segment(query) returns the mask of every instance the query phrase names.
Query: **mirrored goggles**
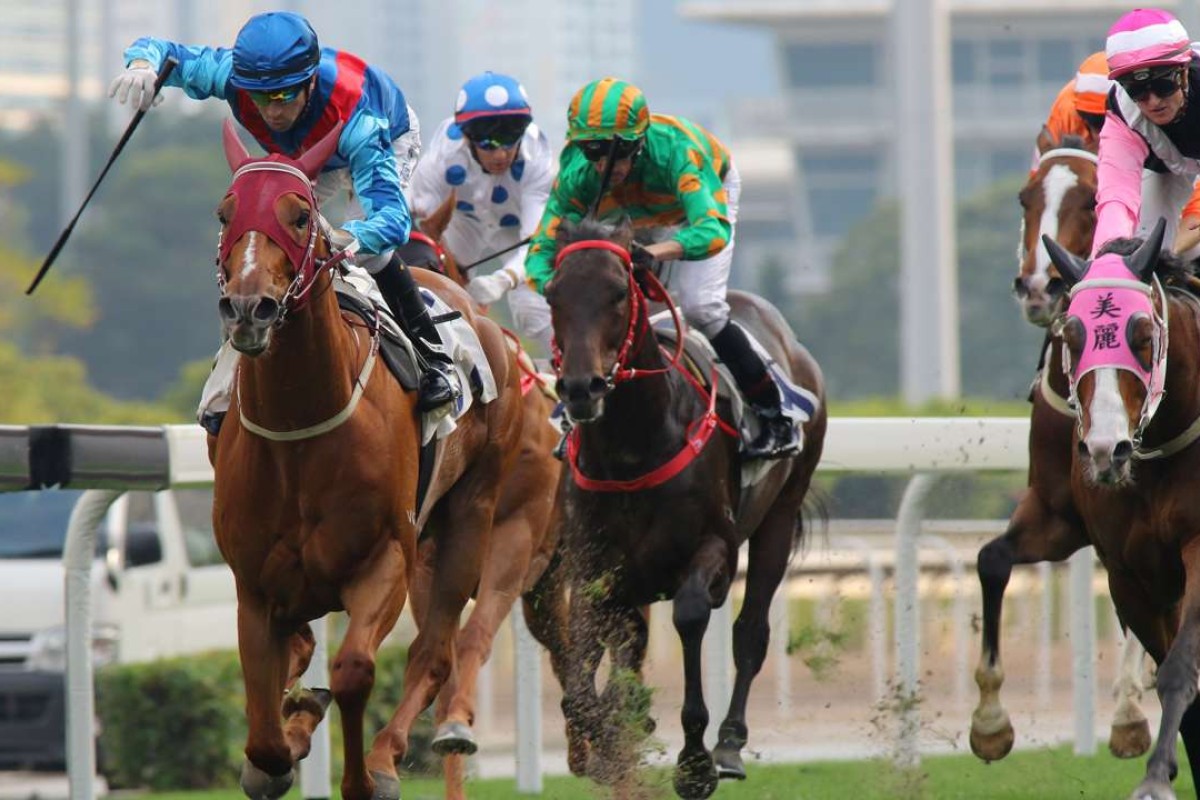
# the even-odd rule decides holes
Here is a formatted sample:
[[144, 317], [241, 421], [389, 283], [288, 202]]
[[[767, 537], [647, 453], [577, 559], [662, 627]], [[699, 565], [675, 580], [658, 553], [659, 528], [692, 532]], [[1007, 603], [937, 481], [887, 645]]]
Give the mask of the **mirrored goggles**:
[[272, 103], [281, 103], [285, 104], [293, 102], [305, 88], [306, 82], [272, 91], [248, 91], [251, 100], [257, 107], [264, 107]]

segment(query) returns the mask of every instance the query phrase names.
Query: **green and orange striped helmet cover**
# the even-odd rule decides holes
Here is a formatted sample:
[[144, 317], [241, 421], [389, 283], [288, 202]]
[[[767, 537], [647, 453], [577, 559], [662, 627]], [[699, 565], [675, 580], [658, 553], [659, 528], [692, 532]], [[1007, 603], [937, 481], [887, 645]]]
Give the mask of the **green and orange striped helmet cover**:
[[650, 122], [650, 115], [643, 93], [630, 83], [611, 77], [594, 81], [586, 85], [575, 94], [568, 108], [568, 139], [572, 141], [606, 139], [616, 136], [627, 141], [637, 139], [645, 134]]

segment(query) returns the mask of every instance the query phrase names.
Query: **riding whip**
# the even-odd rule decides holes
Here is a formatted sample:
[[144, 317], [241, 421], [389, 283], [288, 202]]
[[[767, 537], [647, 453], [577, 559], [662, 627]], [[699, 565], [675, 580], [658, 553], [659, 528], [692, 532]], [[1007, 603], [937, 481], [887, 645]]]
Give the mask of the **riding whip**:
[[532, 241], [533, 236], [529, 236], [522, 239], [516, 243], [505, 248], [492, 253], [469, 264], [465, 265], [458, 265], [459, 272], [464, 273], [492, 259], [517, 249], [528, 244]]
[[619, 137], [614, 134], [611, 139], [609, 150], [607, 155], [605, 168], [595, 200], [589, 215], [596, 218], [601, 200], [609, 185], [615, 162], [615, 156], [619, 141]]
[[[146, 113], [146, 109], [138, 109], [116, 145], [108, 160], [75, 214], [57, 239], [25, 293], [30, 296], [37, 287], [54, 262], [69, 238], [79, 218], [117, 158]], [[168, 57], [164, 62], [154, 84], [154, 97], [156, 95], [179, 62], [173, 57]]]

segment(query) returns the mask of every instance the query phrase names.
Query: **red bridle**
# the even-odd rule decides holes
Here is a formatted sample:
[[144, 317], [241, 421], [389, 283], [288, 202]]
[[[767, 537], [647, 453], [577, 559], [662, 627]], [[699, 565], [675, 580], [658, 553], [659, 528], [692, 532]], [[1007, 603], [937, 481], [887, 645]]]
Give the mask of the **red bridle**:
[[[612, 385], [637, 378], [666, 373], [673, 368], [677, 368], [683, 351], [683, 332], [678, 310], [666, 290], [653, 272], [646, 270], [644, 277], [649, 285], [651, 298], [668, 306], [677, 332], [675, 352], [670, 356], [669, 364], [665, 368], [647, 369], [628, 368], [623, 365], [635, 344], [639, 344], [650, 331], [647, 309], [647, 298], [638, 281], [634, 278], [632, 258], [628, 250], [617, 243], [605, 240], [583, 240], [569, 244], [557, 253], [554, 264], [556, 272], [560, 268], [563, 261], [570, 254], [585, 250], [606, 250], [617, 255], [625, 269], [631, 308], [627, 329], [613, 364], [609, 380]], [[561, 353], [555, 340], [553, 357], [556, 370], [561, 361]]]
[[[280, 302], [280, 313], [275, 325], [281, 324], [289, 311], [301, 308], [308, 300], [321, 272], [333, 267], [347, 257], [349, 251], [341, 251], [326, 259], [317, 259], [315, 253], [319, 232], [319, 212], [311, 181], [302, 170], [281, 156], [275, 155], [268, 158], [249, 162], [237, 169], [226, 195], [237, 197], [236, 213], [218, 239], [217, 281], [221, 294], [225, 293], [227, 280], [225, 266], [235, 243], [248, 233], [255, 232], [263, 234], [282, 249], [295, 270], [295, 276]], [[298, 244], [279, 220], [275, 211], [275, 203], [286, 194], [297, 194], [309, 204], [308, 236], [305, 245]]]
[[[650, 298], [668, 305], [676, 328], [676, 348], [666, 367], [656, 369], [640, 370], [622, 365], [635, 343], [652, 334], [648, 319], [646, 295], [633, 274], [632, 259], [628, 250], [613, 242], [602, 240], [585, 240], [566, 245], [555, 257], [555, 270], [559, 269], [564, 258], [574, 252], [592, 249], [606, 250], [619, 256], [626, 271], [631, 308], [629, 324], [609, 379], [610, 388], [621, 382], [677, 370], [707, 403], [706, 413], [688, 425], [683, 447], [670, 459], [649, 472], [629, 480], [607, 480], [588, 478], [578, 466], [579, 428], [572, 429], [567, 438], [567, 458], [575, 484], [586, 491], [601, 492], [632, 492], [656, 487], [674, 478], [690, 465], [702, 452], [716, 429], [736, 438], [739, 434], [716, 413], [717, 375], [714, 367], [709, 391], [680, 363], [685, 341], [678, 310], [667, 291], [652, 271], [646, 270], [644, 278], [649, 284]], [[561, 366], [561, 355], [556, 340], [553, 344], [556, 372]]]
[[440, 267], [438, 271], [443, 275], [447, 275], [446, 260], [447, 262], [447, 253], [440, 243], [421, 231], [416, 230], [412, 230], [409, 235], [409, 240], [421, 243], [432, 249], [439, 262]]

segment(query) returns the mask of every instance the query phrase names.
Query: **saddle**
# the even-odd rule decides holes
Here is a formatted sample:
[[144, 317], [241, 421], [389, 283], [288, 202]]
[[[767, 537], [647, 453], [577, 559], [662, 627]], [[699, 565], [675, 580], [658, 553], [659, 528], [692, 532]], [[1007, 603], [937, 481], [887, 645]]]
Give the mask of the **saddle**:
[[[756, 438], [762, 425], [757, 415], [748, 409], [748, 404], [731, 373], [717, 355], [706, 336], [684, 325], [684, 346], [681, 364], [706, 388], [710, 389], [715, 367], [717, 399], [728, 403], [729, 415], [726, 421], [739, 431], [743, 447]], [[743, 328], [755, 348], [763, 356], [769, 372], [781, 395], [781, 409], [802, 434], [802, 424], [810, 419], [815, 412], [818, 399], [810, 391], [793, 383], [747, 328]], [[674, 350], [678, 334], [669, 310], [651, 315], [650, 323], [658, 341], [668, 350]], [[742, 470], [742, 486], [753, 485], [764, 475], [772, 462], [756, 461], [747, 464], [758, 468]]]
[[[392, 374], [406, 391], [415, 391], [419, 384], [420, 371], [416, 354], [410, 340], [405, 336], [396, 322], [385, 308], [378, 308], [378, 317], [380, 328], [380, 354]], [[351, 284], [335, 276], [334, 289], [340, 309], [355, 315], [371, 326], [375, 325], [377, 308], [371, 300], [360, 292]]]

